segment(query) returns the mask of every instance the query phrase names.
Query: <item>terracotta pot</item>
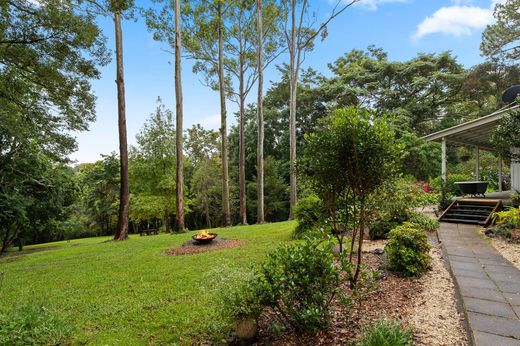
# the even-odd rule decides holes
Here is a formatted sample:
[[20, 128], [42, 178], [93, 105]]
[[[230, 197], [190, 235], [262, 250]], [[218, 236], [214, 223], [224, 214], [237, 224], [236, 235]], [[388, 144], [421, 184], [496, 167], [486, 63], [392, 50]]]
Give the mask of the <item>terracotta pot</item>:
[[258, 330], [257, 321], [253, 318], [242, 318], [237, 321], [236, 328], [236, 336], [243, 341], [252, 341], [256, 338]]

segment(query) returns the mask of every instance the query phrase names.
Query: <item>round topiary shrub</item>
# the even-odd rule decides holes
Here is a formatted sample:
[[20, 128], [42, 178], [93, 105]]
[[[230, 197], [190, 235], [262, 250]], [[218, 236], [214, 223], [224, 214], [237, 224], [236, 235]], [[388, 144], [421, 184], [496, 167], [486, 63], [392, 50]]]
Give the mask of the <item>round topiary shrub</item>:
[[429, 255], [430, 246], [426, 234], [419, 225], [408, 222], [394, 228], [389, 235], [389, 240], [385, 248], [388, 258], [388, 269], [397, 273], [403, 276], [410, 277], [419, 276], [429, 269], [431, 264], [431, 258]]

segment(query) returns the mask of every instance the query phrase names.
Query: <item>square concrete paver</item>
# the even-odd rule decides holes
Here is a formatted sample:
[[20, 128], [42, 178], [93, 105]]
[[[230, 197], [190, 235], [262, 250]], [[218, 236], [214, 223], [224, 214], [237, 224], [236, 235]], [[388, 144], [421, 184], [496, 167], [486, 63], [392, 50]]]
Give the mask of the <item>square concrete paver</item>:
[[502, 294], [498, 290], [494, 289], [484, 289], [472, 287], [460, 287], [461, 294], [465, 299], [466, 297], [482, 299], [500, 302], [506, 302], [506, 300]]
[[458, 269], [468, 271], [482, 271], [483, 269], [482, 265], [480, 263], [476, 262], [471, 262], [473, 263], [466, 262], [450, 261], [451, 267], [454, 269]]
[[483, 279], [472, 278], [463, 276], [457, 276], [457, 281], [459, 285], [461, 288], [466, 287], [481, 288], [492, 289], [496, 288], [495, 284], [494, 283], [491, 279], [487, 278]]
[[497, 316], [493, 316], [477, 313], [472, 312], [468, 312], [469, 322], [471, 329], [475, 331], [479, 331], [511, 338], [520, 339], [520, 321], [517, 319], [510, 319]]
[[512, 308], [509, 304], [502, 302], [497, 302], [489, 300], [480, 299], [465, 297], [464, 300], [464, 304], [467, 311], [469, 311], [483, 314], [492, 315], [513, 319], [515, 319], [516, 315]]
[[511, 338], [507, 338], [502, 336], [486, 333], [484, 332], [476, 331], [474, 332], [475, 344], [479, 346], [481, 345], [484, 346], [520, 346], [520, 340], [516, 340]]

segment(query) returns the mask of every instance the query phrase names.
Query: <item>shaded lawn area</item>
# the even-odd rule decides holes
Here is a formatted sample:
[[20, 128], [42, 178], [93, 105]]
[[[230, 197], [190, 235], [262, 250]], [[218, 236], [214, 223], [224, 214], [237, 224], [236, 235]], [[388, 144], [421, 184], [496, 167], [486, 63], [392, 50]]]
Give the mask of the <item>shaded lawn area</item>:
[[261, 225], [243, 226], [215, 230], [219, 237], [243, 239], [247, 242], [241, 247], [186, 256], [165, 256], [165, 249], [181, 245], [195, 233], [175, 235], [163, 234], [156, 236], [133, 236], [126, 242], [105, 242], [109, 237], [92, 238], [38, 245], [34, 247], [53, 248], [20, 256], [0, 258], [0, 272], [4, 273], [0, 286], [0, 310], [9, 309], [23, 302], [41, 304], [58, 312], [60, 316], [77, 328], [74, 343], [103, 344], [122, 344], [185, 343], [196, 342], [199, 334], [214, 333], [223, 323], [216, 303], [212, 300], [214, 292], [207, 292], [200, 286], [205, 274], [222, 264], [222, 271], [234, 266], [246, 267], [261, 261], [267, 252], [275, 248], [280, 242], [288, 240], [295, 225], [294, 221]]

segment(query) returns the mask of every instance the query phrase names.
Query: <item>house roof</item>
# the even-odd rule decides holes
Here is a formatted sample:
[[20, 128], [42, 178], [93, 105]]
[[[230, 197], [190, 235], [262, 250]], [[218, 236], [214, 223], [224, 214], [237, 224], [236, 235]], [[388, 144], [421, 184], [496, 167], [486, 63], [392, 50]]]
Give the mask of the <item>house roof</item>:
[[491, 134], [502, 117], [515, 109], [520, 109], [520, 105], [515, 105], [515, 106], [500, 110], [486, 116], [436, 132], [422, 138], [428, 141], [432, 141], [441, 142], [444, 137], [447, 143], [466, 146], [477, 146], [482, 149], [487, 150], [493, 150], [490, 140]]

